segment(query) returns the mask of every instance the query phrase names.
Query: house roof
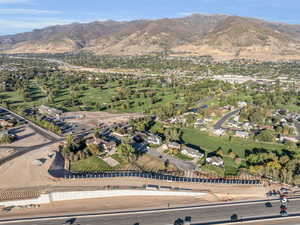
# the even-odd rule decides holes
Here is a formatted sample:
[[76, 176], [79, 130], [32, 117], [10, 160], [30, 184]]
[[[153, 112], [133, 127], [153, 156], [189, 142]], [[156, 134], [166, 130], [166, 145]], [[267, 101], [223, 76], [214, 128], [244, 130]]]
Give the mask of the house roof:
[[211, 162], [215, 162], [220, 163], [218, 162], [223, 162], [223, 159], [221, 157], [217, 156], [209, 156], [211, 157], [207, 157], [207, 161], [208, 160]]

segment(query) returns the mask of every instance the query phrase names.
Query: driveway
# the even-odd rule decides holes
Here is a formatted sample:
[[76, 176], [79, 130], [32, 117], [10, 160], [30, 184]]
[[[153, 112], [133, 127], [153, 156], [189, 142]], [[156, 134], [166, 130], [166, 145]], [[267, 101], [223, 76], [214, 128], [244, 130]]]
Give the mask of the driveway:
[[170, 163], [174, 164], [177, 167], [182, 170], [187, 171], [193, 171], [197, 169], [197, 165], [191, 162], [182, 160], [174, 157], [161, 151], [155, 150], [157, 149], [148, 148], [147, 151], [147, 153], [161, 160], [166, 160], [168, 159]]

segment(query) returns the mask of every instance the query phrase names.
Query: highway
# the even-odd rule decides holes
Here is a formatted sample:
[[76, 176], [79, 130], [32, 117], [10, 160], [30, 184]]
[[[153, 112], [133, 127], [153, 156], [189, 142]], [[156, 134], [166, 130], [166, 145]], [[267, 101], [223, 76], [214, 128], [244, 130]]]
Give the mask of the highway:
[[[282, 218], [279, 215], [280, 202], [277, 200], [272, 201], [272, 207], [265, 207], [265, 201], [261, 201], [240, 203], [215, 204], [195, 207], [188, 207], [152, 210], [120, 212], [113, 213], [99, 214], [96, 213], [87, 215], [81, 214], [65, 216], [64, 218], [57, 218], [56, 216], [45, 218], [41, 218], [38, 220], [31, 220], [26, 222], [18, 221], [19, 222], [11, 221], [0, 221], [0, 224], [6, 224], [39, 225], [48, 225], [61, 224], [70, 219], [75, 220], [73, 224], [88, 225], [138, 225], [172, 225], [176, 219], [191, 216], [193, 225], [216, 224], [222, 224], [230, 222], [230, 218], [233, 214], [237, 214], [239, 218], [245, 221], [250, 220], [265, 219]], [[296, 214], [300, 216], [300, 199], [291, 199], [288, 208], [289, 215]], [[284, 222], [281, 224], [289, 224]]]

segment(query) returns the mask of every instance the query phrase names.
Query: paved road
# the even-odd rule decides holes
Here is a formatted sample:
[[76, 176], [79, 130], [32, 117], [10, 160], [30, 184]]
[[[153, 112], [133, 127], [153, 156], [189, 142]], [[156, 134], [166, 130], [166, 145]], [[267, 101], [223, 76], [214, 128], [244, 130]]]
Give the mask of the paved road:
[[[106, 225], [132, 225], [136, 224], [143, 225], [172, 225], [176, 219], [185, 217], [186, 216], [192, 216], [192, 225], [215, 224], [220, 224], [228, 222], [233, 214], [237, 214], [242, 220], [253, 219], [264, 219], [279, 216], [279, 211], [280, 204], [278, 200], [272, 202], [273, 207], [269, 208], [265, 207], [265, 202], [257, 202], [236, 204], [218, 205], [214, 205], [198, 207], [191, 207], [170, 209], [149, 211], [133, 211], [124, 213], [98, 214], [92, 214], [82, 217], [78, 215], [76, 216], [69, 216], [62, 218], [53, 217], [52, 219], [46, 218], [42, 221], [36, 221], [13, 223], [4, 222], [3, 224], [12, 224], [35, 225], [46, 225], [61, 224], [71, 218], [76, 219], [73, 224], [88, 225], [97, 225], [101, 224]], [[290, 215], [300, 213], [300, 199], [292, 199], [289, 204], [288, 207]], [[288, 224], [283, 221], [283, 224]]]
[[222, 126], [224, 123], [226, 121], [231, 117], [236, 114], [240, 112], [243, 108], [240, 108], [235, 110], [231, 112], [230, 112], [222, 117], [214, 126], [214, 129], [218, 129], [222, 128]]

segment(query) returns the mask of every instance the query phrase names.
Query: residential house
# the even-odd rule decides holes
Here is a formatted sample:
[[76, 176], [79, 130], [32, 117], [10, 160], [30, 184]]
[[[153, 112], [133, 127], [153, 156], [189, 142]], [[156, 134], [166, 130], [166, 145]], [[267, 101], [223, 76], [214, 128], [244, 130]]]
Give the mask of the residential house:
[[218, 136], [223, 136], [225, 134], [225, 130], [221, 128], [219, 129], [214, 129], [213, 133]]
[[172, 142], [168, 143], [168, 148], [172, 149], [179, 150], [181, 149], [181, 145], [177, 142]]
[[247, 122], [242, 125], [243, 129], [248, 130], [254, 129], [253, 128], [253, 126], [248, 122]]
[[162, 138], [158, 136], [154, 135], [151, 135], [147, 137], [147, 142], [154, 145], [161, 145], [162, 143]]
[[239, 105], [237, 106], [241, 108], [247, 106], [247, 103], [243, 101], [239, 101], [237, 104]]
[[195, 127], [203, 126], [205, 124], [205, 120], [203, 119], [197, 119], [195, 123], [194, 124]]
[[224, 162], [222, 158], [218, 156], [211, 156], [206, 158], [206, 162], [211, 165], [219, 167], [223, 167], [224, 166]]
[[243, 138], [248, 138], [249, 137], [249, 133], [245, 131], [236, 131], [234, 136], [236, 137]]
[[86, 145], [94, 144], [98, 146], [104, 150], [106, 152], [111, 155], [115, 153], [117, 145], [115, 142], [111, 141], [106, 141], [100, 138], [94, 138], [92, 139], [87, 139], [86, 141]]
[[296, 143], [298, 142], [298, 139], [295, 137], [283, 136], [281, 134], [279, 140], [282, 142], [288, 141]]
[[185, 146], [181, 151], [181, 154], [185, 155], [189, 157], [197, 160], [203, 157], [204, 155], [204, 154], [199, 152], [198, 150], [190, 148]]

